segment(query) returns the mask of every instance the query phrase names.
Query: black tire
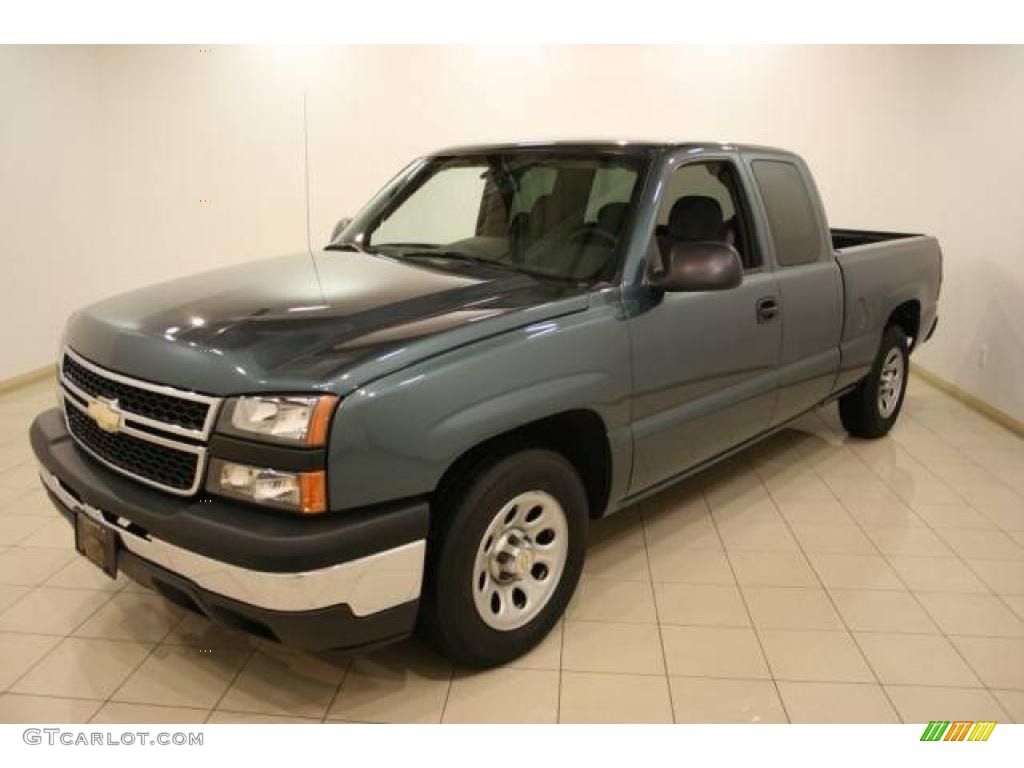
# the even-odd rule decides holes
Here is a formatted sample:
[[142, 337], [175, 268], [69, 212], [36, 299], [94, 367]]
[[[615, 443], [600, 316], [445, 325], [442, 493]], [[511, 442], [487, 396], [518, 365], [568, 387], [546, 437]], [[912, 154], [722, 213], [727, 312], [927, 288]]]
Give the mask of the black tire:
[[[434, 502], [438, 523], [429, 541], [420, 616], [420, 635], [458, 665], [487, 668], [517, 658], [538, 644], [559, 620], [577, 585], [585, 558], [588, 509], [585, 489], [574, 467], [561, 455], [546, 449], [528, 449], [478, 466], [473, 473]], [[565, 515], [568, 548], [561, 574], [540, 611], [525, 626], [500, 631], [486, 624], [478, 612], [473, 591], [478, 556], [486, 532], [504, 506], [521, 494], [539, 490], [555, 498]]]
[[[874, 439], [885, 436], [896, 422], [902, 407], [909, 374], [909, 353], [906, 334], [899, 326], [891, 325], [884, 331], [880, 348], [870, 372], [853, 390], [839, 399], [839, 411], [841, 422], [848, 433], [859, 438]], [[894, 351], [902, 357], [902, 378], [894, 408], [887, 415], [878, 401], [883, 367]]]

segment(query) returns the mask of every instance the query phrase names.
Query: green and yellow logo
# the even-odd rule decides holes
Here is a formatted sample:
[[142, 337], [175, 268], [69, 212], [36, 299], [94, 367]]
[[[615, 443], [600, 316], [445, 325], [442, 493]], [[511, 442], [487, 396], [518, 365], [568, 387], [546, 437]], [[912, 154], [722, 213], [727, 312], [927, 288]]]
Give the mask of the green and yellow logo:
[[987, 741], [997, 723], [993, 721], [930, 721], [920, 740], [925, 741]]

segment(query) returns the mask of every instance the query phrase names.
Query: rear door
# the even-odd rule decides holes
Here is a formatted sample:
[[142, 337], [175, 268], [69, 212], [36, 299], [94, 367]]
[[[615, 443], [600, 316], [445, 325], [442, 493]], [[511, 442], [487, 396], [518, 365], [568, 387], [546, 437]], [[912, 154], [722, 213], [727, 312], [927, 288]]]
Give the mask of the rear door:
[[679, 153], [662, 181], [657, 225], [651, 237], [649, 259], [661, 258], [673, 238], [700, 240], [723, 240], [737, 248], [745, 265], [743, 284], [732, 290], [649, 295], [647, 307], [630, 319], [634, 381], [633, 418], [635, 457], [632, 491], [638, 492], [666, 480], [768, 429], [776, 392], [775, 379], [781, 340], [779, 319], [758, 309], [775, 304], [779, 296], [774, 276], [766, 266], [750, 212], [742, 172], [730, 154], [720, 157]]
[[808, 169], [800, 159], [791, 155], [744, 155], [753, 180], [758, 204], [767, 227], [769, 244], [779, 293], [778, 311], [781, 322], [781, 349], [778, 374], [779, 392], [772, 419], [773, 426], [782, 423], [818, 404], [832, 392], [839, 363], [839, 346], [843, 317], [842, 278], [832, 250], [824, 213]]

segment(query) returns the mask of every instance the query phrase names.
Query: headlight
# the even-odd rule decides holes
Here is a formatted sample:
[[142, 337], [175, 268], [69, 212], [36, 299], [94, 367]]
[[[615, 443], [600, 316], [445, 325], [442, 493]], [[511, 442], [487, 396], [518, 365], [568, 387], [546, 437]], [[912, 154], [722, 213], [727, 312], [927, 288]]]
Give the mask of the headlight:
[[252, 466], [219, 459], [211, 459], [206, 488], [211, 492], [260, 504], [308, 514], [324, 512], [326, 508], [325, 472], [321, 470], [310, 472], [292, 472]]
[[322, 447], [326, 441], [331, 418], [338, 399], [335, 395], [307, 396], [251, 396], [233, 398], [228, 401], [219, 421], [218, 431], [238, 436], [303, 447]]

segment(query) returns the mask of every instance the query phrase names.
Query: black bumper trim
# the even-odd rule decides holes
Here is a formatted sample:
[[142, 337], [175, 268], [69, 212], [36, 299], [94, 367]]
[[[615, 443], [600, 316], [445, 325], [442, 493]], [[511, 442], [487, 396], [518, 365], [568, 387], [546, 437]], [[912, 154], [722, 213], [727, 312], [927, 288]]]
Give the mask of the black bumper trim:
[[55, 408], [37, 416], [30, 429], [31, 444], [37, 460], [86, 503], [129, 520], [164, 541], [214, 559], [253, 570], [272, 572], [301, 572], [346, 562], [426, 538], [428, 527], [429, 506], [425, 498], [311, 517], [271, 512], [221, 498], [201, 495], [187, 499], [165, 494], [111, 472], [78, 448], [68, 433], [61, 411]]
[[344, 649], [351, 650], [377, 646], [407, 637], [415, 627], [419, 601], [414, 600], [362, 617], [355, 616], [347, 604], [341, 604], [315, 610], [289, 612], [269, 610], [231, 599], [204, 589], [192, 582], [123, 548], [118, 555], [119, 569], [135, 581], [153, 590], [178, 605], [201, 614], [217, 624], [273, 640], [288, 646], [313, 651]]

